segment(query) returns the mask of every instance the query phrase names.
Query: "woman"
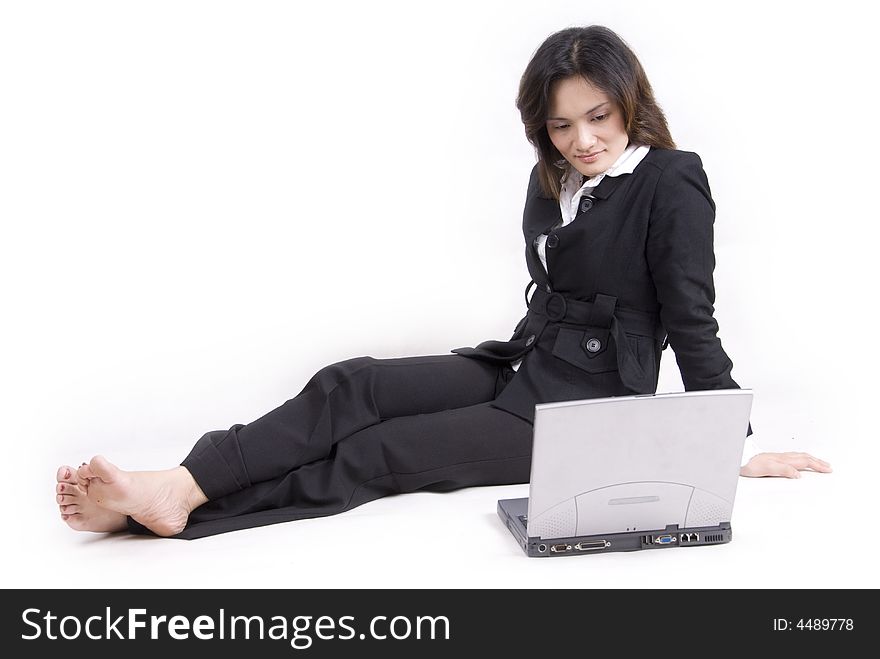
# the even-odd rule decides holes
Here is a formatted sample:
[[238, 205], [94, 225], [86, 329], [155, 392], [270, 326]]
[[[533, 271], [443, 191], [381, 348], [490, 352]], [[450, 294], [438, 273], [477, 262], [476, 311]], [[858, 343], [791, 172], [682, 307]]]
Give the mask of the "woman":
[[[522, 78], [517, 105], [538, 158], [529, 180], [523, 223], [530, 283], [526, 290], [527, 310], [509, 341], [488, 341], [444, 355], [391, 359], [353, 358], [320, 369], [298, 395], [254, 422], [204, 434], [178, 468], [152, 472], [124, 472], [99, 455], [77, 469], [62, 466], [58, 471], [57, 498], [63, 519], [74, 529], [104, 532], [123, 530], [189, 539], [266, 524], [338, 513], [386, 495], [421, 490], [446, 491], [469, 486], [528, 482], [532, 426], [535, 403], [656, 392], [662, 349], [673, 346], [686, 390], [737, 388], [714, 321], [713, 246], [714, 205], [699, 156], [677, 150], [638, 59], [616, 34], [600, 26], [565, 29], [550, 36], [535, 53]], [[742, 475], [799, 477], [799, 470], [831, 471], [827, 463], [804, 453], [763, 453], [750, 449]]]

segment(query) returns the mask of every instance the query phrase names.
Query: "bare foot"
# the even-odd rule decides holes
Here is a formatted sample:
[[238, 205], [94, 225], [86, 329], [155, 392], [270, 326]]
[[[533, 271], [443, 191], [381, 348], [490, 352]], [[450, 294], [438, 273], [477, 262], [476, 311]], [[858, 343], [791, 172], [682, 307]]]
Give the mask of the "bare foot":
[[78, 468], [79, 483], [87, 482], [87, 498], [97, 505], [124, 515], [129, 515], [135, 520], [160, 536], [172, 536], [183, 531], [191, 511], [206, 502], [207, 498], [186, 468], [181, 466], [172, 469], [159, 471], [123, 471], [101, 456], [95, 456], [89, 464]]
[[67, 466], [62, 466], [57, 470], [56, 500], [59, 505], [62, 519], [73, 529], [79, 531], [106, 532], [115, 532], [127, 529], [126, 515], [104, 508], [89, 500], [84, 489], [77, 482], [77, 469]]

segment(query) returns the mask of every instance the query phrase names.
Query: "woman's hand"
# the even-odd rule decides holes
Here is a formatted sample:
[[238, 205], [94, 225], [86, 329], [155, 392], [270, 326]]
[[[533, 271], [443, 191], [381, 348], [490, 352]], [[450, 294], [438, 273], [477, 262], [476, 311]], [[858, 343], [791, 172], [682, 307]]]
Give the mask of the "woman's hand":
[[833, 471], [827, 462], [803, 452], [792, 452], [776, 453], [762, 452], [752, 457], [746, 465], [741, 467], [740, 475], [748, 477], [760, 477], [771, 476], [793, 478], [801, 478], [800, 470], [807, 470], [826, 473]]

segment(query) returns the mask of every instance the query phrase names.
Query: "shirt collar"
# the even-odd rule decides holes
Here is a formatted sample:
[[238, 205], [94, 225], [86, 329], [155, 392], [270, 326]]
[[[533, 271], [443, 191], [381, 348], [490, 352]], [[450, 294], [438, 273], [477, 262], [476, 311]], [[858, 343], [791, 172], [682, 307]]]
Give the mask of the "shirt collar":
[[569, 189], [573, 193], [583, 187], [596, 187], [605, 176], [616, 176], [631, 173], [649, 151], [651, 146], [630, 144], [618, 158], [613, 165], [603, 172], [588, 179], [581, 174], [569, 163], [562, 181], [563, 187]]

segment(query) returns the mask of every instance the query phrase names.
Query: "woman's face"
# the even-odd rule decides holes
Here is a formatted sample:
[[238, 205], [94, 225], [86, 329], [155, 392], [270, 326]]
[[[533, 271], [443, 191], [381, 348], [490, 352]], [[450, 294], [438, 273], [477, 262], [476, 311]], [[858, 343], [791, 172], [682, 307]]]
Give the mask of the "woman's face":
[[[629, 139], [625, 130], [622, 112], [606, 94], [595, 87], [581, 76], [573, 76], [555, 82], [551, 90], [549, 114], [546, 124], [551, 141], [567, 161], [578, 171], [587, 177], [592, 177], [609, 169], [628, 146]], [[587, 159], [578, 156], [592, 155]]]

